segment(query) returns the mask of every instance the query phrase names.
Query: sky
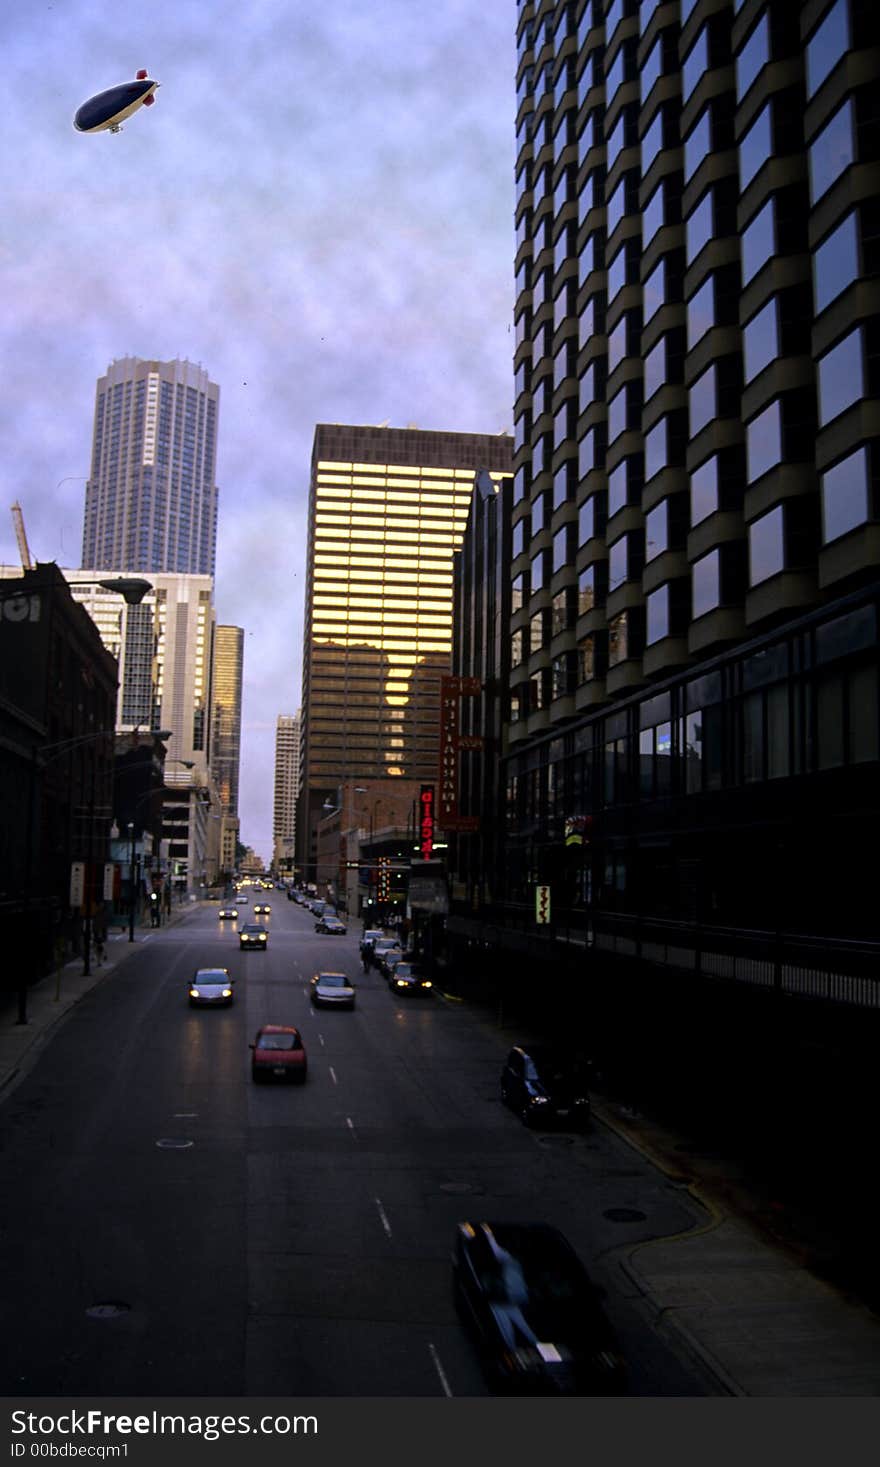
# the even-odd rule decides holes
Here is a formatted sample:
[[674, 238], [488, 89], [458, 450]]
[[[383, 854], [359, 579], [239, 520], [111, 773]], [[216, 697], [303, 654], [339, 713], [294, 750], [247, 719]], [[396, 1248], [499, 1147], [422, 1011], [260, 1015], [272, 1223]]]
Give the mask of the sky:
[[[0, 10], [0, 45], [5, 62], [0, 188], [0, 347], [4, 366], [0, 410], [6, 502], [0, 509], [0, 564], [20, 563], [10, 505], [21, 502], [32, 559], [79, 567], [96, 382], [116, 357], [198, 361], [220, 387], [218, 454], [219, 509], [215, 601], [218, 622], [245, 628], [240, 797], [241, 838], [268, 862], [271, 857], [275, 719], [300, 707], [308, 479], [315, 424], [326, 422], [488, 433], [513, 430], [515, 0], [175, 0], [5, 0]], [[72, 115], [87, 97], [133, 76], [142, 67], [160, 82], [155, 104], [134, 114], [118, 133], [77, 134]]]

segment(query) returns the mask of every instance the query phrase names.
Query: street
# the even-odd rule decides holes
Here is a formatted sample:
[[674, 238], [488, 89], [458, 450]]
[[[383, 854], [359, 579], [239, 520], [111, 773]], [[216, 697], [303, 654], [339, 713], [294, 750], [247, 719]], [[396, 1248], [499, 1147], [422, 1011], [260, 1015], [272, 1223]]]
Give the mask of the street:
[[[153, 933], [80, 1003], [0, 1110], [7, 1184], [4, 1395], [389, 1396], [487, 1395], [479, 1360], [453, 1306], [450, 1259], [455, 1226], [462, 1218], [548, 1221], [564, 1231], [601, 1287], [630, 1369], [630, 1395], [710, 1395], [714, 1388], [657, 1333], [614, 1253], [624, 1245], [681, 1232], [699, 1223], [692, 1200], [599, 1123], [582, 1136], [528, 1131], [500, 1102], [498, 1081], [506, 1045], [490, 1025], [442, 998], [396, 999], [375, 970], [362, 976], [356, 923], [345, 937], [317, 936], [311, 915], [273, 892], [271, 918], [254, 918], [271, 931], [267, 952], [240, 953], [235, 922], [218, 920], [216, 904], [194, 909], [178, 926]], [[306, 1086], [253, 1085], [247, 1044], [267, 1021], [300, 1026], [309, 1054]], [[186, 987], [195, 967], [223, 964], [236, 981], [236, 1002], [230, 1009], [190, 1009]], [[307, 981], [318, 968], [345, 971], [358, 987], [355, 1011], [312, 1011]]]

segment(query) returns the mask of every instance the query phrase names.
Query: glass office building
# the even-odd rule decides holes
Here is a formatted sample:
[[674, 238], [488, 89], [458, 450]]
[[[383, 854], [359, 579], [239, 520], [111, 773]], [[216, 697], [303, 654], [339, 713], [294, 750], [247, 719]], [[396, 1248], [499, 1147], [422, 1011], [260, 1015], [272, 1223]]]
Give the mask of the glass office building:
[[824, 850], [849, 848], [876, 803], [870, 776], [878, 761], [877, 613], [878, 517], [879, 118], [876, 79], [880, 12], [865, 0], [641, 0], [518, 4], [514, 472], [511, 538], [511, 680], [505, 765], [506, 897], [528, 912], [536, 882], [553, 883], [558, 912], [575, 913], [582, 928], [601, 912], [754, 926], [805, 919], [842, 933], [864, 929], [865, 871], [815, 857], [808, 812], [823, 811]]
[[318, 424], [314, 441], [310, 489], [302, 705], [302, 806], [298, 826], [301, 863], [309, 859], [302, 842], [313, 839], [313, 826], [323, 803], [346, 780], [386, 779], [390, 776], [434, 782], [437, 776], [440, 676], [450, 670], [452, 627], [452, 556], [460, 543], [478, 469], [498, 477], [510, 472], [512, 445], [510, 436]]

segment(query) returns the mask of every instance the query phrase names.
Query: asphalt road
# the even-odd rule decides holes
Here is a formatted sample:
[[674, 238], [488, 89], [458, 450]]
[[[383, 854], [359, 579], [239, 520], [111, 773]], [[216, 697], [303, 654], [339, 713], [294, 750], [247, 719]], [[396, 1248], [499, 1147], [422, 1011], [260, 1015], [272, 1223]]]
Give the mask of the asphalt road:
[[[312, 916], [274, 892], [268, 925], [267, 951], [240, 953], [234, 923], [219, 921], [216, 907], [199, 908], [173, 929], [156, 932], [72, 1010], [31, 1072], [0, 1108], [5, 1199], [2, 1236], [6, 1278], [2, 1308], [4, 1349], [0, 1394], [8, 1396], [486, 1396], [476, 1353], [454, 1310], [449, 1266], [455, 1226], [461, 1218], [545, 1220], [563, 1229], [600, 1284], [630, 1367], [633, 1396], [693, 1396], [713, 1393], [696, 1365], [679, 1358], [659, 1334], [615, 1259], [623, 1245], [682, 1231], [698, 1223], [692, 1200], [599, 1124], [581, 1137], [530, 1132], [499, 1102], [498, 1079], [506, 1046], [491, 1026], [441, 997], [396, 999], [377, 972], [362, 976], [356, 930], [344, 938], [315, 935]], [[301, 1026], [310, 1058], [306, 1086], [253, 1085], [247, 1044], [266, 1021]], [[190, 1009], [186, 985], [195, 966], [225, 965], [236, 981], [236, 1003], [228, 1010]], [[319, 968], [347, 971], [359, 990], [355, 1011], [313, 1011], [307, 996], [308, 978]], [[622, 1222], [606, 1215], [617, 1209], [644, 1215]]]

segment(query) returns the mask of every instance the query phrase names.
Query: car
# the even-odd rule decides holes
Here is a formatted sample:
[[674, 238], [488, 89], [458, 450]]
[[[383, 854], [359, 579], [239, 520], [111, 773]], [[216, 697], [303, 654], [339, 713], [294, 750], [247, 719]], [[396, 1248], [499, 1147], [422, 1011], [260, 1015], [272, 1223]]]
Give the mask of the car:
[[223, 920], [228, 919], [237, 920], [239, 914], [237, 906], [225, 905], [220, 907], [218, 914], [218, 919]]
[[353, 1010], [355, 1004], [355, 989], [347, 975], [337, 972], [321, 972], [314, 975], [310, 982], [310, 998], [315, 1007], [346, 1007]]
[[345, 925], [338, 917], [325, 915], [320, 918], [315, 924], [315, 932], [331, 935], [346, 935], [347, 929]]
[[271, 915], [271, 905], [265, 902], [255, 904], [253, 910], [255, 915]]
[[372, 950], [376, 941], [382, 939], [384, 936], [383, 930], [376, 928], [369, 928], [364, 930], [360, 942], [360, 955], [363, 960], [368, 954], [372, 954]]
[[422, 995], [428, 994], [432, 989], [432, 981], [417, 969], [414, 964], [402, 958], [394, 967], [389, 978], [389, 986], [393, 992], [401, 994]]
[[384, 978], [390, 980], [393, 969], [396, 963], [402, 960], [403, 955], [399, 946], [395, 943], [392, 947], [383, 948], [375, 953], [373, 961]]
[[382, 958], [384, 954], [392, 950], [400, 950], [400, 945], [396, 938], [389, 938], [384, 936], [374, 941], [370, 954], [370, 961], [381, 970], [382, 964]]
[[459, 1315], [477, 1343], [489, 1383], [495, 1389], [516, 1394], [614, 1396], [625, 1392], [626, 1368], [612, 1327], [601, 1304], [601, 1295], [567, 1239], [554, 1227], [541, 1222], [464, 1222], [457, 1226], [453, 1255], [453, 1292]]
[[501, 1100], [517, 1113], [525, 1124], [561, 1122], [573, 1128], [589, 1124], [591, 1112], [588, 1090], [589, 1066], [579, 1055], [560, 1046], [543, 1043], [516, 1045], [509, 1051], [501, 1076]]
[[234, 1002], [234, 985], [226, 968], [200, 968], [195, 971], [188, 988], [190, 1006], [228, 1006]]
[[304, 1083], [307, 1077], [308, 1064], [306, 1050], [299, 1030], [292, 1026], [266, 1024], [259, 1029], [253, 1042], [249, 1046], [252, 1053], [251, 1072], [253, 1081], [278, 1080], [294, 1083]]
[[245, 893], [239, 893], [236, 898], [238, 906], [247, 905], [249, 901], [248, 895]]
[[240, 949], [265, 949], [268, 941], [268, 933], [264, 927], [252, 923], [243, 925], [239, 930]]
[[287, 894], [287, 898], [289, 901], [298, 902], [299, 900], [298, 894], [292, 890], [288, 890]]
[[306, 903], [307, 910], [311, 911], [315, 917], [319, 919], [324, 915], [327, 905], [325, 901], [320, 899], [309, 899]]

